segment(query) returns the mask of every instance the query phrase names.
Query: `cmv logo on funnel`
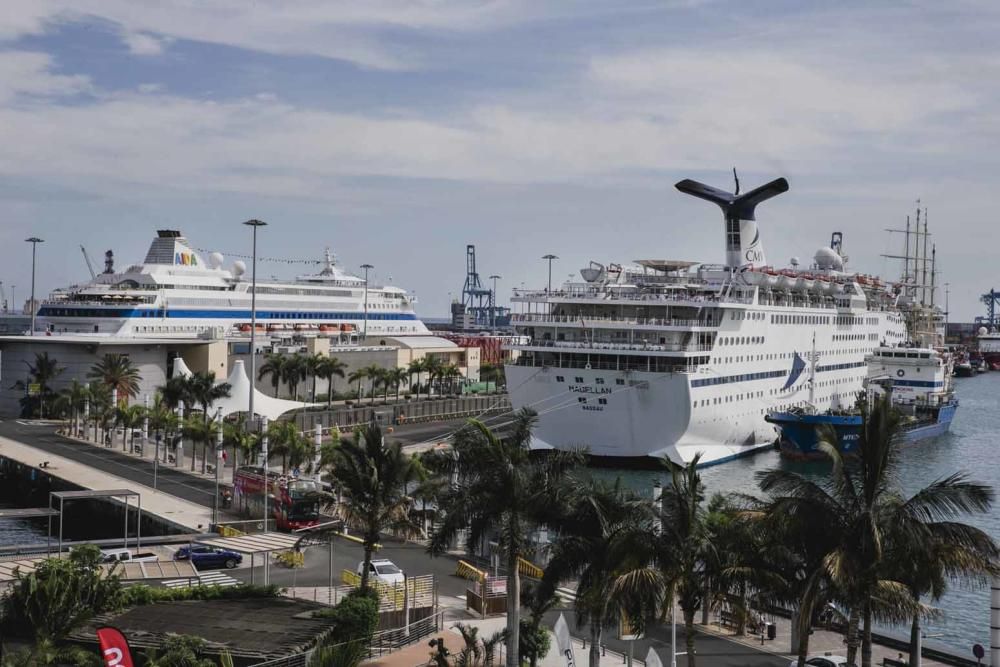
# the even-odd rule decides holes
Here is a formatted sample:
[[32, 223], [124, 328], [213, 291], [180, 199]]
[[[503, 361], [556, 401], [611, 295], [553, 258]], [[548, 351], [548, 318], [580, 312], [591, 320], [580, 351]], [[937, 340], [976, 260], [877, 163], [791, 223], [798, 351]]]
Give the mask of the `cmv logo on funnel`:
[[194, 253], [179, 252], [175, 254], [175, 265], [196, 266], [198, 265], [197, 259]]

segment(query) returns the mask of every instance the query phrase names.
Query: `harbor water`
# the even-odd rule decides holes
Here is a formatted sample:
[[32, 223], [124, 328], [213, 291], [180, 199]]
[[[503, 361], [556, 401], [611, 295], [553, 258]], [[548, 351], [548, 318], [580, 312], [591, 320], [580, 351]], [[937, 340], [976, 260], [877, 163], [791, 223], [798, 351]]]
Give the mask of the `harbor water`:
[[[901, 454], [899, 470], [900, 484], [906, 492], [912, 493], [938, 479], [958, 471], [968, 472], [973, 480], [990, 486], [1000, 494], [1000, 466], [997, 462], [997, 408], [1000, 397], [1000, 372], [990, 372], [973, 377], [956, 380], [956, 391], [960, 404], [949, 433], [941, 437], [907, 445]], [[982, 589], [952, 584], [949, 590], [940, 601], [922, 600], [941, 610], [942, 618], [925, 622], [926, 645], [944, 649], [961, 656], [971, 657], [971, 647], [977, 643], [989, 648], [989, 587]], [[829, 469], [828, 464], [791, 462], [781, 458], [776, 450], [769, 450], [756, 455], [702, 470], [702, 478], [709, 496], [715, 493], [739, 492], [760, 495], [754, 478], [757, 472], [778, 467], [820, 477]], [[658, 477], [664, 482], [666, 477], [656, 471], [594, 469], [596, 476], [621, 476], [626, 485], [637, 490], [650, 490]], [[999, 496], [991, 514], [972, 517], [968, 522], [981, 528], [1000, 541], [1000, 498]], [[909, 638], [909, 626], [887, 629], [887, 634]]]

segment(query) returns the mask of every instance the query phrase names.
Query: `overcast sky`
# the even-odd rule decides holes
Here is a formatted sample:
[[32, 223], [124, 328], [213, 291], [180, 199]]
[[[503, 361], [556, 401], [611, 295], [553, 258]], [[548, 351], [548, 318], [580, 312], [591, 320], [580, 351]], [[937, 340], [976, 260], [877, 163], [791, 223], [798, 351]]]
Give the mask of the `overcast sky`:
[[[718, 208], [677, 193], [672, 184], [688, 176], [730, 189], [735, 165], [745, 188], [785, 175], [792, 190], [757, 209], [769, 263], [784, 266], [793, 255], [806, 261], [839, 230], [854, 269], [896, 277], [900, 267], [879, 257], [902, 246], [882, 230], [903, 225], [919, 199], [928, 208], [943, 282], [951, 283], [951, 319], [967, 321], [982, 312], [977, 296], [1000, 283], [997, 194], [1000, 152], [1000, 2], [857, 2], [454, 0], [332, 2], [328, 0], [4, 0], [0, 5], [0, 281], [23, 302], [30, 282], [30, 235], [40, 235], [38, 292], [87, 278], [80, 244], [97, 260], [112, 248], [121, 266], [141, 260], [156, 228], [180, 228], [197, 248], [249, 253], [248, 217], [265, 219], [261, 256], [314, 259], [329, 245], [346, 269], [371, 262], [379, 277], [417, 292], [421, 316], [441, 317], [463, 284], [465, 244], [476, 244], [481, 275], [500, 274], [501, 297], [512, 287], [545, 283], [545, 253], [556, 253], [554, 279], [561, 281], [587, 263], [653, 258], [723, 261], [723, 228]], [[288, 277], [313, 267], [262, 263], [259, 272]]]

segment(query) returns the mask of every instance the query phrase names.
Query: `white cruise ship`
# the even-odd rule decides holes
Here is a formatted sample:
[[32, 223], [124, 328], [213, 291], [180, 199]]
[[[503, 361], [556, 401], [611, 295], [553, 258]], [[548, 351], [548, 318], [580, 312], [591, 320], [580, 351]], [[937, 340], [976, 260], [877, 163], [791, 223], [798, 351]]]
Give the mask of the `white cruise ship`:
[[[221, 337], [251, 330], [251, 281], [244, 262], [236, 260], [226, 269], [221, 253], [211, 253], [204, 259], [177, 230], [160, 230], [153, 241], [143, 262], [116, 273], [112, 268], [85, 284], [57, 290], [42, 304], [37, 315], [41, 326], [54, 333], [65, 333], [151, 337]], [[398, 287], [367, 285], [365, 279], [339, 270], [328, 251], [319, 273], [285, 281], [261, 278], [258, 270], [256, 309], [258, 331], [282, 333], [295, 331], [352, 341], [367, 329], [368, 335], [419, 335], [429, 333], [414, 311], [415, 297]]]
[[637, 260], [633, 266], [593, 263], [580, 271], [582, 282], [569, 282], [555, 289], [514, 290], [513, 302], [522, 304], [512, 323], [531, 342], [508, 347], [520, 354], [505, 370], [513, 407], [530, 407], [539, 414], [534, 448], [586, 449], [591, 456], [630, 459], [667, 456], [676, 463], [688, 462], [699, 452], [703, 466], [719, 463], [774, 445], [776, 430], [763, 419], [767, 413], [805, 403], [809, 397], [809, 357], [815, 349], [814, 404], [821, 410], [854, 404], [866, 375], [865, 357], [881, 345], [895, 345], [906, 340], [905, 320], [898, 309], [900, 288], [846, 269], [841, 233], [833, 233], [830, 246], [817, 250], [812, 267], [803, 270], [793, 258], [790, 268], [778, 269], [768, 264], [755, 219], [756, 205], [789, 189], [786, 179], [778, 179], [745, 194], [733, 194], [686, 179], [676, 185], [680, 191], [718, 204], [724, 212], [726, 263], [722, 265], [663, 260]]

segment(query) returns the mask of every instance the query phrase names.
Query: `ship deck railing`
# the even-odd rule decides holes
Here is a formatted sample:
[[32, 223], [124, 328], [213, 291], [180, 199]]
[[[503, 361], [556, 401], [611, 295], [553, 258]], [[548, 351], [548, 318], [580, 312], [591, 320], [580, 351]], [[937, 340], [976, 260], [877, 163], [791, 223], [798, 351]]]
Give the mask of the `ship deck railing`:
[[525, 323], [558, 324], [573, 324], [587, 326], [593, 323], [603, 323], [607, 322], [626, 325], [643, 326], [700, 327], [719, 327], [719, 321], [713, 320], [691, 319], [617, 317], [613, 316], [573, 315], [556, 315], [521, 313], [515, 313], [511, 316], [512, 322]]
[[592, 370], [629, 371], [692, 374], [698, 371], [697, 367], [684, 364], [657, 365], [653, 368], [647, 363], [601, 361], [599, 357], [588, 361], [567, 358], [556, 364], [551, 361], [542, 361], [526, 355], [522, 355], [511, 365], [535, 368], [572, 369]]
[[714, 291], [691, 294], [659, 293], [640, 292], [636, 293], [621, 293], [613, 294], [607, 291], [594, 289], [586, 290], [554, 290], [550, 291], [542, 290], [528, 290], [514, 289], [513, 294], [513, 300], [532, 301], [543, 301], [551, 299], [578, 299], [601, 300], [611, 302], [623, 301], [628, 302], [635, 302], [706, 303], [726, 303], [749, 304], [753, 303], [753, 296], [721, 296]]
[[527, 343], [506, 345], [506, 349], [548, 348], [558, 351], [595, 350], [650, 352], [708, 352], [713, 349], [713, 345], [681, 344], [657, 344], [631, 343], [604, 341], [560, 341], [540, 340]]

